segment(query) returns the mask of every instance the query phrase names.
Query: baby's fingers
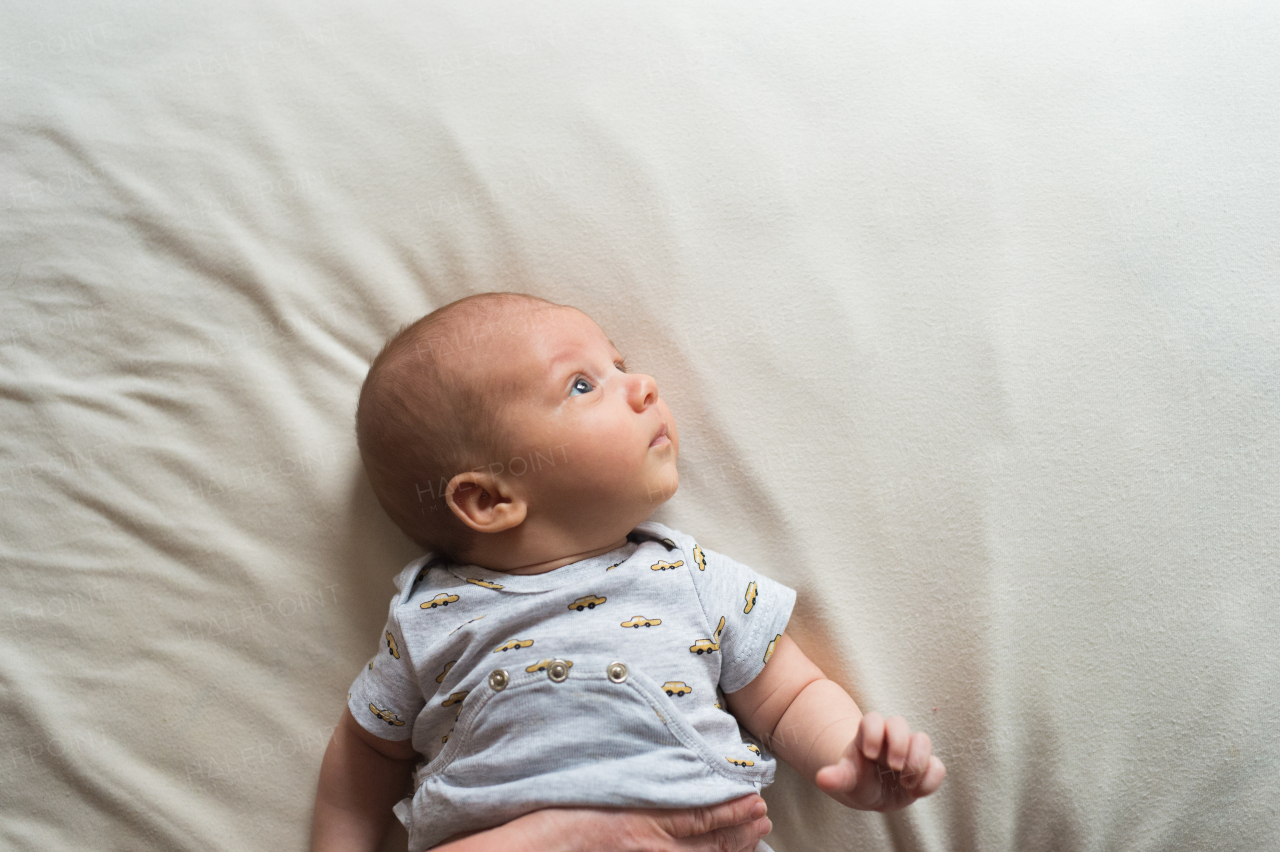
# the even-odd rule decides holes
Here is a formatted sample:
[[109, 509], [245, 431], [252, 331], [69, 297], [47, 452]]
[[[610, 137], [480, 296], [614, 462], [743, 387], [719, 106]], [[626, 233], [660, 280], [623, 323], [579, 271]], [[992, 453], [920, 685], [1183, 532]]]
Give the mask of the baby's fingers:
[[911, 792], [919, 798], [933, 794], [941, 785], [946, 773], [945, 765], [935, 756], [931, 756], [925, 772], [918, 786]]
[[900, 772], [905, 768], [907, 755], [911, 739], [910, 727], [904, 718], [900, 716], [894, 716], [885, 721], [885, 747], [886, 754], [884, 762], [890, 769]]
[[854, 787], [857, 773], [852, 759], [846, 754], [838, 763], [820, 768], [815, 777], [815, 784], [823, 791], [832, 794], [849, 790]]
[[919, 731], [910, 736], [907, 752], [900, 776], [900, 781], [903, 787], [910, 791], [916, 791], [922, 781], [930, 764], [931, 752], [931, 741], [927, 734]]
[[860, 752], [866, 759], [874, 762], [880, 758], [885, 732], [885, 723], [882, 717], [876, 712], [872, 711], [864, 715], [860, 723], [859, 728], [854, 740], [854, 747], [856, 752]]

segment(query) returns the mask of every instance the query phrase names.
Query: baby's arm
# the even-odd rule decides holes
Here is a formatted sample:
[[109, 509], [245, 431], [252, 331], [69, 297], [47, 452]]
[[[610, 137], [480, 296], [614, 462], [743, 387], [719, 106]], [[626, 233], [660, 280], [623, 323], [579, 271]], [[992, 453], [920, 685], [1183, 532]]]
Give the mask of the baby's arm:
[[847, 691], [825, 677], [824, 673], [783, 633], [763, 671], [743, 689], [727, 695], [729, 707], [738, 720], [776, 754], [829, 795], [851, 808], [882, 811], [897, 810], [938, 789], [947, 771], [941, 761], [931, 753], [931, 740], [923, 732], [912, 733], [901, 716], [883, 720], [877, 712], [863, 715]]
[[311, 852], [353, 852], [378, 849], [387, 826], [391, 809], [405, 794], [417, 755], [409, 741], [384, 740], [368, 732], [357, 723], [348, 709], [344, 711], [323, 758], [316, 798], [312, 829]]

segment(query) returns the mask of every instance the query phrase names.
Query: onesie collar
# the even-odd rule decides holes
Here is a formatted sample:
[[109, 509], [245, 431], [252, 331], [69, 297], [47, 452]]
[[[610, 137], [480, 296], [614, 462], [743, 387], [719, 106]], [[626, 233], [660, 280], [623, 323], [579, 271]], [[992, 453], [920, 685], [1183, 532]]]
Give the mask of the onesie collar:
[[552, 590], [576, 583], [623, 563], [632, 557], [642, 544], [650, 540], [659, 542], [665, 547], [674, 547], [674, 542], [664, 535], [666, 528], [656, 524], [646, 522], [639, 525], [627, 537], [626, 543], [615, 550], [563, 566], [541, 574], [529, 575], [516, 575], [493, 571], [473, 564], [452, 564], [447, 562], [427, 560], [423, 566], [442, 568], [459, 579], [499, 590], [516, 593], [532, 593]]

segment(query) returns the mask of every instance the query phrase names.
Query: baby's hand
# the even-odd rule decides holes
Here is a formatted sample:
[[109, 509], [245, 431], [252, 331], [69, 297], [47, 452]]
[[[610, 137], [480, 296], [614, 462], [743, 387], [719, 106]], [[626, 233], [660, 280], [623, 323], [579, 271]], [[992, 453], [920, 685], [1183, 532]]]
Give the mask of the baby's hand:
[[820, 769], [815, 778], [818, 788], [850, 807], [864, 810], [889, 811], [903, 808], [938, 789], [946, 774], [945, 766], [931, 751], [931, 739], [921, 731], [913, 734], [903, 717], [883, 718], [873, 711], [863, 716], [856, 735], [838, 762]]

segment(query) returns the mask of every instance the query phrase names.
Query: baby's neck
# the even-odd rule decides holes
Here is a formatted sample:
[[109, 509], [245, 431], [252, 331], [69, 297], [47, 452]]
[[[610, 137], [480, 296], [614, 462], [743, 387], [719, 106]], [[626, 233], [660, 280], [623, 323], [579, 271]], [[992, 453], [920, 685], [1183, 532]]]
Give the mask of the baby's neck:
[[477, 563], [492, 570], [515, 575], [533, 575], [545, 573], [570, 564], [618, 549], [626, 543], [625, 537], [620, 540], [598, 548], [571, 554], [554, 559], [508, 568], [498, 568]]

